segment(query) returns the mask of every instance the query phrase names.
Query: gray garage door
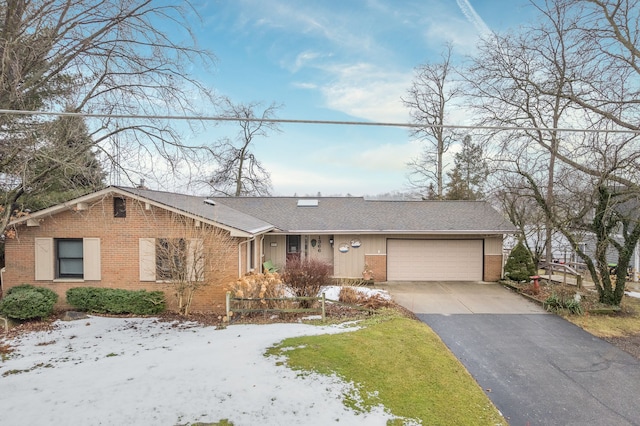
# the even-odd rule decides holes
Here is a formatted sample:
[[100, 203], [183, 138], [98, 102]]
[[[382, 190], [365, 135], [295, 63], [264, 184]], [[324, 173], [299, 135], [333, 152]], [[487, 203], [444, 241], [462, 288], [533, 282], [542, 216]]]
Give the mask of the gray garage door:
[[387, 243], [387, 280], [392, 281], [481, 281], [483, 269], [483, 240], [417, 240], [389, 239]]

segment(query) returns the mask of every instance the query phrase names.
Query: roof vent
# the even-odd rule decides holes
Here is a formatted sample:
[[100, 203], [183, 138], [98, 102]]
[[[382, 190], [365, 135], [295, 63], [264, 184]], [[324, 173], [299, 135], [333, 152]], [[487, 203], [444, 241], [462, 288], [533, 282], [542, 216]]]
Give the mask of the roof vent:
[[206, 204], [210, 205], [215, 206], [215, 204], [216, 204], [214, 200], [209, 199], [205, 199], [204, 202]]
[[297, 206], [300, 207], [317, 207], [318, 205], [318, 200], [316, 199], [300, 199], [299, 201], [298, 199]]

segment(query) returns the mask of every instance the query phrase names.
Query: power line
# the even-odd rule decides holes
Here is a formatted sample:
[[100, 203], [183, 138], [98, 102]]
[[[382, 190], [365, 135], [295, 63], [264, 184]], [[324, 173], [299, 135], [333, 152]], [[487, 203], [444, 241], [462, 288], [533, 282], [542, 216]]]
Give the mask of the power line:
[[273, 118], [269, 119], [221, 116], [192, 116], [156, 115], [111, 114], [40, 111], [12, 110], [0, 109], [0, 114], [13, 115], [32, 115], [55, 116], [64, 116], [90, 118], [113, 118], [136, 119], [142, 120], [147, 119], [179, 120], [186, 121], [194, 120], [228, 122], [250, 122], [296, 124], [331, 125], [367, 126], [388, 127], [417, 128], [444, 128], [466, 130], [503, 130], [572, 132], [577, 133], [615, 133], [640, 134], [640, 129], [635, 130], [627, 129], [589, 129], [567, 128], [550, 128], [530, 126], [497, 126], [475, 125], [426, 125], [414, 123], [355, 121], [318, 120], [298, 119], [283, 119]]

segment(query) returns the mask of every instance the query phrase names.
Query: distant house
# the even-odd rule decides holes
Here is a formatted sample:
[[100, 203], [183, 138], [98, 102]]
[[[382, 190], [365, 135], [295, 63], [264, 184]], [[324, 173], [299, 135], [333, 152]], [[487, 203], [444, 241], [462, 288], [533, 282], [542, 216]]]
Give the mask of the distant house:
[[[180, 238], [172, 227], [172, 218], [180, 217], [193, 229], [205, 226], [222, 230], [233, 250], [220, 251], [206, 245], [202, 247], [204, 257], [226, 266], [218, 282], [230, 282], [249, 272], [261, 272], [264, 262], [282, 270], [290, 258], [321, 259], [333, 265], [333, 276], [339, 278], [360, 278], [365, 267], [373, 272], [375, 281], [434, 281], [438, 280], [495, 281], [501, 277], [503, 235], [515, 232], [515, 228], [487, 203], [459, 201], [372, 201], [359, 197], [203, 197], [157, 191], [113, 186], [18, 219], [11, 223], [17, 234], [6, 242], [5, 289], [23, 283], [47, 286], [63, 296], [68, 287], [87, 286], [172, 291], [163, 272], [162, 246], [172, 238]], [[216, 310], [224, 304], [224, 284], [204, 288], [193, 302], [193, 310]], [[193, 239], [184, 238], [184, 245], [195, 243]]]

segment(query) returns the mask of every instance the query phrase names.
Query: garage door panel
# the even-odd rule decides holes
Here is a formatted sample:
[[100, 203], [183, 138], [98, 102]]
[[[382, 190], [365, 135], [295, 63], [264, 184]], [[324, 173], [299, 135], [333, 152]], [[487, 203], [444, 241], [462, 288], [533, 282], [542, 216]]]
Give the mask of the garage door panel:
[[483, 264], [483, 240], [413, 240], [389, 239], [387, 249], [387, 256], [388, 280], [393, 281], [478, 281], [482, 280]]

